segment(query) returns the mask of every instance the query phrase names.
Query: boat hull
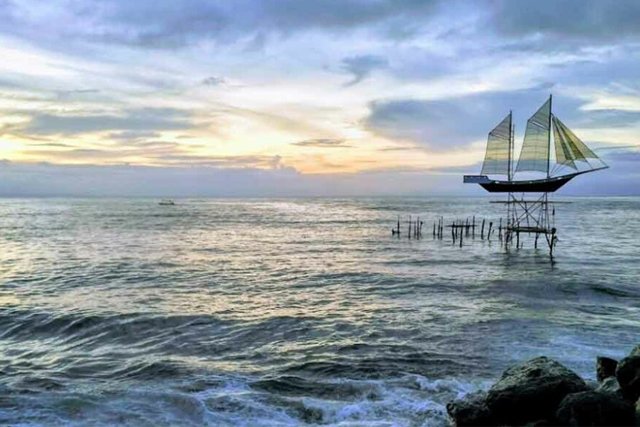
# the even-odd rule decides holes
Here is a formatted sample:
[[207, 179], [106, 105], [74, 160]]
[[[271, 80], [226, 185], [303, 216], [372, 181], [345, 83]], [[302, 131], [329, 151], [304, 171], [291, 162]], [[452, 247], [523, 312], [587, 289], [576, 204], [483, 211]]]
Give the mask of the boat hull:
[[561, 188], [565, 184], [572, 179], [576, 175], [568, 175], [564, 176], [539, 180], [517, 181], [504, 181], [494, 180], [487, 182], [479, 183], [483, 188], [489, 192], [494, 193], [519, 192], [527, 193], [528, 192], [537, 193], [550, 192], [554, 192]]

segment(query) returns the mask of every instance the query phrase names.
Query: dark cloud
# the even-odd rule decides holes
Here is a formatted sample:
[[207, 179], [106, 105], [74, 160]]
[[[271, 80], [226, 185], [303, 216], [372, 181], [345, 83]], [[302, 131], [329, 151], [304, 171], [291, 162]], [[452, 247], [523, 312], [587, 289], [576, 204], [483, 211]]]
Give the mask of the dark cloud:
[[392, 34], [410, 26], [407, 21], [415, 23], [417, 19], [425, 20], [433, 14], [437, 0], [378, 0], [374, 2], [363, 0], [334, 0], [312, 1], [284, 0], [185, 0], [178, 2], [171, 0], [104, 0], [97, 6], [81, 2], [69, 2], [52, 21], [46, 20], [35, 14], [28, 13], [30, 9], [39, 7], [37, 1], [5, 1], [0, 4], [0, 17], [5, 17], [0, 28], [11, 35], [21, 34], [27, 37], [35, 37], [39, 34], [46, 34], [50, 41], [56, 38], [81, 37], [86, 40], [159, 48], [172, 48], [184, 46], [202, 39], [209, 39], [224, 43], [245, 39], [250, 44], [255, 44], [256, 37], [263, 39], [267, 33], [286, 35], [297, 32], [322, 29], [332, 31], [348, 30], [385, 24], [385, 29]]
[[640, 36], [640, 2], [633, 0], [538, 0], [534, 2], [521, 2], [506, 0], [493, 1], [494, 8], [491, 15], [491, 23], [493, 27], [504, 33], [511, 35], [529, 35], [542, 34], [550, 36], [557, 43], [567, 39], [590, 41], [598, 40], [604, 42], [617, 39]]
[[120, 115], [112, 114], [80, 115], [57, 115], [45, 113], [35, 113], [21, 131], [28, 134], [49, 135], [71, 135], [95, 132], [110, 131], [143, 132], [154, 132], [162, 130], [178, 130], [192, 128], [189, 111], [167, 108], [142, 108], [127, 110]]
[[350, 147], [350, 145], [347, 145], [345, 139], [321, 138], [317, 138], [315, 139], [309, 139], [295, 142], [290, 145], [305, 147], [332, 148], [339, 148]]
[[640, 34], [640, 3], [635, 0], [541, 0], [526, 3], [507, 0], [489, 0], [474, 2], [445, 2], [441, 0], [333, 0], [311, 1], [287, 0], [185, 0], [181, 1], [165, 0], [105, 0], [96, 5], [81, 1], [66, 2], [48, 16], [29, 12], [40, 5], [36, 0], [2, 0], [0, 4], [0, 31], [13, 37], [17, 36], [58, 47], [61, 41], [98, 42], [157, 48], [177, 48], [210, 40], [226, 45], [241, 41], [249, 49], [261, 48], [267, 40], [307, 31], [323, 31], [330, 33], [366, 29], [374, 32], [381, 38], [401, 40], [420, 34], [436, 20], [440, 23], [438, 30], [443, 36], [464, 37], [463, 43], [472, 43], [475, 38], [487, 42], [484, 37], [489, 33], [504, 37], [514, 48], [538, 50], [542, 45], [551, 50], [572, 42], [574, 46], [609, 43], [613, 40], [636, 39]]
[[[459, 149], [472, 142], [486, 138], [487, 133], [508, 114], [510, 109], [514, 109], [514, 119], [517, 129], [523, 128], [526, 121], [549, 96], [547, 85], [540, 85], [530, 89], [508, 92], [486, 92], [442, 100], [427, 100], [403, 99], [376, 101], [370, 104], [370, 112], [363, 124], [372, 131], [387, 138], [407, 140], [421, 144], [435, 151], [442, 151]], [[566, 123], [570, 123], [582, 101], [571, 98], [563, 97], [554, 103], [554, 111], [559, 112]]]
[[382, 57], [374, 55], [358, 55], [360, 56], [347, 57], [342, 60], [342, 69], [353, 76], [351, 80], [344, 85], [347, 86], [352, 86], [360, 82], [369, 76], [374, 71], [388, 67], [388, 63], [386, 59]]

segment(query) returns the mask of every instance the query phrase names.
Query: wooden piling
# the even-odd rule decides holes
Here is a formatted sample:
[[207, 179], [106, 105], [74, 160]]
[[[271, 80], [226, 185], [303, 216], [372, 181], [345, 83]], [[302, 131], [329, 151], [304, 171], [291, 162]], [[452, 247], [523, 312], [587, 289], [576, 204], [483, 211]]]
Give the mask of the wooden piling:
[[476, 239], [475, 238], [475, 215], [473, 216], [472, 225], [472, 238]]
[[493, 222], [489, 222], [488, 234], [487, 235], [487, 240], [490, 240], [491, 236]]
[[481, 239], [484, 240], [484, 233], [485, 223], [485, 219], [482, 220], [481, 231]]

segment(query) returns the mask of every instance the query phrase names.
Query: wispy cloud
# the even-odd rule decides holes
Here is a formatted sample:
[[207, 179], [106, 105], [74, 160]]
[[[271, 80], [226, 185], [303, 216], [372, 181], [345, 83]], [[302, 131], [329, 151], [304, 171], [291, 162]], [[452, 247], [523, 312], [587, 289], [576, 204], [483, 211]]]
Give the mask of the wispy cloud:
[[383, 69], [387, 67], [388, 63], [386, 59], [375, 55], [361, 55], [357, 56], [342, 59], [342, 69], [353, 76], [351, 80], [344, 85], [347, 86], [352, 86], [359, 83], [366, 78], [370, 76], [373, 71]]
[[315, 139], [311, 139], [303, 140], [292, 143], [292, 145], [303, 147], [330, 148], [341, 148], [350, 147], [344, 139], [322, 138], [317, 138]]
[[106, 131], [151, 132], [162, 130], [179, 130], [191, 128], [190, 115], [187, 111], [169, 108], [142, 108], [124, 111], [120, 114], [59, 114], [37, 113], [31, 116], [29, 120], [22, 129], [24, 133], [43, 135], [70, 135]]
[[222, 77], [216, 76], [210, 76], [202, 80], [202, 84], [206, 86], [210, 86], [214, 87], [224, 85], [228, 82], [225, 81], [227, 80]]

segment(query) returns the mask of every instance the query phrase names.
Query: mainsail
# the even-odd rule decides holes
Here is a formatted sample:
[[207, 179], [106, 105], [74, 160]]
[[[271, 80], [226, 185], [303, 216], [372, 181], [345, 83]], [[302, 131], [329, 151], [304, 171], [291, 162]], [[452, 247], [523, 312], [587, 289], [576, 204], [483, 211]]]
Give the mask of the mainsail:
[[481, 174], [487, 174], [510, 175], [510, 158], [511, 152], [510, 148], [512, 120], [512, 114], [510, 113], [489, 133], [486, 152]]
[[549, 166], [550, 125], [551, 109], [551, 98], [548, 99], [532, 117], [528, 120], [523, 144], [519, 160], [516, 168], [516, 172], [529, 171], [534, 171], [549, 172]]

